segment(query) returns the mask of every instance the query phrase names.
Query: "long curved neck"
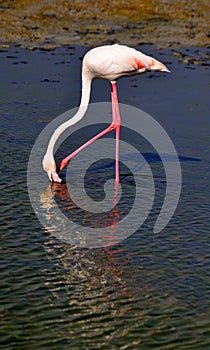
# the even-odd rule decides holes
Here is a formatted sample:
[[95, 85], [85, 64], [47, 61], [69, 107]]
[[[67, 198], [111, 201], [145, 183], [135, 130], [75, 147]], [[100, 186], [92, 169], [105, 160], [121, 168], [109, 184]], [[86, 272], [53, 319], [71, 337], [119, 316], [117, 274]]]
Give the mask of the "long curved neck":
[[91, 88], [92, 79], [87, 75], [86, 76], [83, 72], [82, 77], [82, 93], [81, 100], [79, 108], [77, 112], [73, 117], [62, 124], [55, 130], [49, 142], [46, 154], [50, 157], [53, 157], [53, 154], [54, 146], [56, 142], [60, 136], [68, 127], [72, 126], [81, 120], [84, 116], [87, 110], [90, 98], [90, 94]]

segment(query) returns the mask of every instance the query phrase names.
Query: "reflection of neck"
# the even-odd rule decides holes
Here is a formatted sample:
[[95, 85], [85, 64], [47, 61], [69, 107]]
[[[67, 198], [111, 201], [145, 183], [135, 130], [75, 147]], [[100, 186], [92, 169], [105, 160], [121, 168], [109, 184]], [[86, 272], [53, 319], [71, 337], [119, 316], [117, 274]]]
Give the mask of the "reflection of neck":
[[73, 117], [62, 124], [55, 130], [51, 138], [47, 149], [47, 153], [49, 156], [53, 156], [53, 152], [54, 146], [56, 142], [60, 136], [68, 127], [72, 126], [81, 120], [84, 116], [87, 110], [90, 97], [91, 85], [92, 79], [91, 79], [83, 74], [82, 79], [82, 93], [81, 100], [79, 108], [77, 112]]

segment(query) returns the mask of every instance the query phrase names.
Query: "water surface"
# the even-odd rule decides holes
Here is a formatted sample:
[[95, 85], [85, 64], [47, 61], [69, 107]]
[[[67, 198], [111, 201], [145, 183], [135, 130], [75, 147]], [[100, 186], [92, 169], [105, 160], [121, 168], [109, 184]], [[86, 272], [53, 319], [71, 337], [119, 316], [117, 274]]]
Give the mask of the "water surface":
[[[16, 47], [1, 51], [1, 94], [0, 98], [1, 130], [1, 252], [0, 257], [1, 291], [0, 348], [5, 350], [12, 349], [155, 349], [206, 349], [210, 348], [209, 333], [209, 285], [210, 281], [209, 244], [209, 213], [210, 191], [209, 132], [210, 128], [208, 84], [209, 66], [205, 65], [180, 62], [171, 50], [153, 51], [151, 47], [145, 46], [140, 49], [165, 62], [172, 71], [171, 75], [151, 74], [119, 80], [119, 98], [121, 102], [138, 107], [150, 114], [163, 126], [173, 141], [181, 161], [183, 176], [183, 186], [180, 201], [175, 214], [168, 226], [159, 234], [153, 234], [153, 227], [157, 213], [155, 208], [143, 226], [129, 238], [120, 244], [109, 248], [92, 250], [76, 248], [59, 241], [41, 226], [32, 209], [27, 192], [26, 172], [29, 155], [36, 138], [48, 122], [66, 110], [78, 106], [81, 86], [80, 79], [81, 58], [87, 50], [81, 47], [64, 47], [51, 52], [41, 51], [26, 51]], [[109, 101], [109, 83], [97, 80], [93, 83], [92, 102]], [[155, 174], [158, 196], [164, 197], [163, 169], [159, 164]], [[205, 56], [208, 50], [191, 48], [184, 54], [196, 57], [200, 51]], [[147, 162], [153, 167], [156, 159], [148, 148], [141, 151], [148, 156]], [[66, 155], [67, 148], [63, 148], [62, 152]], [[46, 191], [49, 184], [46, 178]]]

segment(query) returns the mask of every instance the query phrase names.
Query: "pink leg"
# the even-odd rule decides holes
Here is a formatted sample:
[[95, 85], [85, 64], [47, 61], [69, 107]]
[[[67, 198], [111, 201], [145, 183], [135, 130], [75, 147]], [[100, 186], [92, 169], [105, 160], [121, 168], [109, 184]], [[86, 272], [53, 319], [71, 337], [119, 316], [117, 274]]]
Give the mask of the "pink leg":
[[113, 118], [112, 122], [109, 127], [104, 130], [92, 138], [77, 149], [64, 159], [61, 162], [59, 166], [59, 171], [62, 171], [72, 158], [81, 151], [89, 145], [101, 137], [115, 129], [116, 129], [116, 168], [115, 181], [117, 188], [119, 184], [119, 147], [120, 129], [120, 125], [121, 125], [119, 109], [118, 100], [117, 94], [116, 83], [112, 83], [111, 86], [111, 90], [112, 108]]
[[118, 192], [118, 188], [120, 179], [119, 172], [119, 147], [120, 133], [120, 129], [121, 123], [119, 107], [118, 98], [117, 92], [116, 83], [112, 83], [111, 90], [112, 107], [113, 119], [113, 124], [115, 125], [116, 133], [116, 142], [115, 161], [115, 176], [116, 192]]

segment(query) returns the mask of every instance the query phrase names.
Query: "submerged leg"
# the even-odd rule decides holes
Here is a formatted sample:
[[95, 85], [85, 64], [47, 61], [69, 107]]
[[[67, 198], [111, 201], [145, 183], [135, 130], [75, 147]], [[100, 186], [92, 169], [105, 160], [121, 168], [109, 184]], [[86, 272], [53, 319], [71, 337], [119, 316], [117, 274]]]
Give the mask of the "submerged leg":
[[113, 117], [112, 122], [109, 127], [104, 130], [98, 134], [82, 145], [68, 156], [64, 159], [61, 162], [59, 166], [59, 172], [63, 170], [64, 168], [69, 162], [73, 157], [89, 145], [106, 134], [110, 132], [115, 129], [116, 129], [116, 167], [115, 182], [118, 187], [119, 181], [119, 147], [120, 127], [121, 123], [120, 118], [119, 108], [118, 101], [116, 85], [116, 83], [111, 83], [111, 90], [112, 108], [112, 112], [113, 114], [112, 119]]

